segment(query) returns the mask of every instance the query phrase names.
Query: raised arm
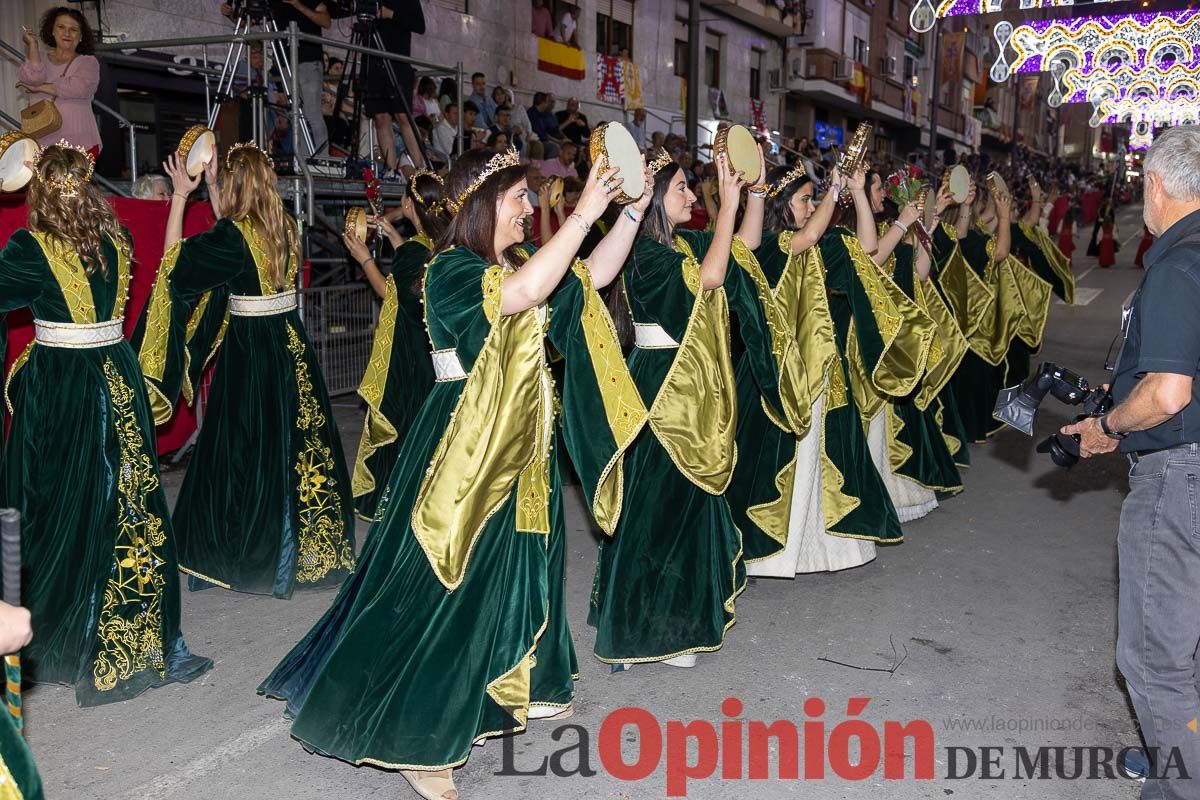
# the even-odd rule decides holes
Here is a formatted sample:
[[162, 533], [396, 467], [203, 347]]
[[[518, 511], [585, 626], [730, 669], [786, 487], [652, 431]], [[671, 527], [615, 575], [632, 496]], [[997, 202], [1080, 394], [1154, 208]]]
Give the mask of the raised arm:
[[505, 315], [515, 314], [538, 306], [548, 298], [564, 277], [590, 228], [603, 213], [623, 182], [619, 175], [619, 168], [609, 167], [602, 173], [597, 171], [602, 162], [598, 160], [592, 166], [576, 209], [563, 226], [518, 270], [510, 274], [503, 282], [502, 291], [501, 313]]
[[930, 276], [932, 265], [932, 260], [931, 253], [919, 241], [916, 247], [915, 270], [917, 276], [920, 281], [927, 281]]
[[700, 266], [700, 274], [702, 287], [707, 290], [719, 288], [724, 284], [734, 232], [734, 228], [741, 190], [745, 182], [740, 173], [733, 173], [729, 167], [727, 158], [717, 158], [719, 201], [720, 205], [714, 228], [712, 241]]
[[342, 239], [352, 257], [359, 265], [373, 291], [382, 299], [386, 293], [386, 278], [379, 269], [376, 261], [367, 247], [354, 236], [348, 233], [343, 233]]
[[908, 203], [901, 211], [898, 218], [890, 227], [883, 237], [879, 238], [877, 250], [872, 257], [877, 266], [882, 266], [890, 257], [903, 238], [918, 218], [919, 214], [915, 203]]
[[1040, 186], [1032, 178], [1030, 182], [1031, 202], [1028, 210], [1020, 222], [1027, 227], [1037, 227], [1040, 223], [1043, 207], [1043, 200]]
[[188, 175], [185, 167], [177, 154], [172, 153], [163, 164], [164, 171], [171, 179], [173, 191], [164, 240], [164, 253], [183, 239], [183, 221], [189, 196], [199, 185], [201, 179], [199, 175], [192, 177]]
[[599, 289], [609, 285], [619, 273], [627, 258], [653, 194], [653, 177], [644, 166], [646, 190], [640, 199], [624, 208], [612, 228], [595, 247], [587, 260], [587, 264], [595, 287]]
[[760, 165], [759, 178], [760, 182], [757, 186], [748, 188], [747, 203], [743, 216], [742, 222], [738, 229], [737, 235], [752, 251], [760, 246], [762, 237], [766, 190], [765, 179], [766, 173], [765, 157], [760, 143], [759, 147]]
[[972, 214], [972, 209], [974, 202], [976, 193], [976, 189], [973, 183], [972, 184], [965, 202], [959, 206], [958, 215], [956, 222], [956, 237], [960, 240], [965, 239], [970, 229]]
[[[39, 70], [44, 69], [42, 64], [38, 41], [38, 37], [32, 29], [26, 26], [22, 26], [22, 41], [25, 47], [26, 59], [26, 63]], [[30, 75], [31, 78], [39, 81], [44, 79], [44, 74], [35, 76]], [[26, 80], [25, 65], [22, 65], [21, 79]]]
[[878, 249], [878, 234], [869, 198], [866, 192], [866, 172], [860, 167], [847, 182], [851, 191], [856, 213], [856, 232], [858, 241], [865, 252], [872, 256]]
[[1004, 261], [1010, 254], [1012, 237], [1010, 220], [1012, 199], [1006, 195], [999, 195], [995, 200], [998, 219], [998, 227], [996, 237], [996, 245], [993, 255], [994, 263]]
[[828, 228], [837, 209], [838, 202], [845, 180], [840, 171], [835, 169], [833, 178], [830, 185], [820, 203], [802, 228], [793, 233], [791, 240], [791, 252], [796, 253], [803, 252], [818, 242]]

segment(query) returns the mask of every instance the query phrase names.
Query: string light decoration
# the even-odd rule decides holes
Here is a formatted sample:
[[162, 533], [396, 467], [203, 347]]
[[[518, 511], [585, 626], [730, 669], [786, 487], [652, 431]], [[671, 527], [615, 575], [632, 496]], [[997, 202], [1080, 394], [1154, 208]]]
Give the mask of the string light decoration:
[[[992, 81], [1004, 83], [1013, 72], [1024, 73], [1050, 71], [1054, 64], [1061, 63], [1065, 69], [1097, 70], [1102, 68], [1114, 71], [1126, 66], [1143, 69], [1156, 67], [1168, 71], [1179, 63], [1190, 63], [1200, 56], [1200, 10], [1177, 11], [1034, 21], [1015, 27], [1005, 20], [995, 26], [994, 36], [1000, 47], [996, 62], [990, 67]], [[1015, 55], [1011, 60], [1007, 57], [1010, 46]]]
[[1192, 64], [1183, 64], [1166, 72], [1156, 67], [1140, 71], [1126, 66], [1111, 72], [1105, 69], [1087, 71], [1075, 68], [1065, 69], [1059, 61], [1051, 68], [1057, 84], [1048, 97], [1048, 103], [1054, 108], [1064, 103], [1091, 102], [1096, 105], [1107, 99], [1126, 100], [1175, 99], [1185, 101], [1200, 96], [1200, 60]]
[[1145, 121], [1157, 124], [1167, 124], [1174, 125], [1200, 123], [1200, 99], [1194, 97], [1189, 99], [1171, 99], [1161, 98], [1132, 100], [1128, 99], [1122, 100], [1108, 99], [1097, 104], [1089, 124], [1094, 128], [1104, 124], [1118, 124], [1128, 121], [1132, 122]]
[[1148, 150], [1154, 141], [1155, 128], [1154, 124], [1149, 122], [1134, 122], [1131, 127], [1131, 131], [1127, 146], [1129, 151]]
[[[918, 0], [909, 16], [910, 26], [919, 33], [925, 33], [932, 29], [937, 19], [972, 14], [994, 13], [1007, 9], [1019, 9], [1023, 10], [1069, 6], [1075, 5], [1074, 0], [939, 0]], [[1112, 2], [1119, 0], [1087, 0], [1088, 4]]]

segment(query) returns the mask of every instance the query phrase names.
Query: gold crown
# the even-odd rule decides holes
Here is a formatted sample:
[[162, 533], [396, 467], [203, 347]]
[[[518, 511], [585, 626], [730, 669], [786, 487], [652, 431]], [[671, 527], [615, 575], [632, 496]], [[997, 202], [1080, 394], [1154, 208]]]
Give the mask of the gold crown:
[[[409, 188], [413, 187], [417, 178], [422, 176], [426, 176], [434, 180], [440, 186], [444, 186], [443, 179], [438, 174], [427, 169], [420, 169], [413, 173], [409, 181]], [[412, 199], [423, 206], [425, 205], [425, 200], [419, 193], [413, 192], [409, 192]], [[428, 209], [432, 213], [437, 213], [439, 203], [435, 203]]]
[[486, 180], [496, 173], [507, 168], [520, 166], [520, 157], [518, 152], [515, 148], [510, 146], [508, 150], [498, 154], [489, 159], [482, 171], [457, 198], [449, 198], [445, 200], [445, 204], [453, 213], [457, 213], [463, 206], [472, 193], [479, 189]]
[[410, 182], [415, 181], [418, 177], [427, 176], [433, 179], [440, 185], [444, 185], [442, 177], [433, 171], [426, 169], [421, 169], [414, 172], [411, 177]]
[[651, 175], [654, 175], [669, 165], [674, 163], [674, 159], [668, 151], [661, 147], [658, 153], [648, 166]]
[[[35, 173], [38, 169], [44, 156], [51, 147], [74, 150], [84, 157], [88, 166], [87, 171], [82, 180], [83, 184], [90, 181], [93, 175], [95, 162], [93, 155], [85, 149], [71, 144], [64, 139], [60, 139], [56, 144], [40, 149], [33, 162]], [[81, 184], [80, 178], [69, 172], [61, 177], [48, 180], [47, 185], [50, 189], [60, 192], [63, 198], [76, 198]]]
[[270, 160], [270, 156], [252, 140], [245, 142], [239, 142], [232, 145], [227, 152], [225, 160], [225, 167], [228, 168], [233, 154], [237, 151], [245, 149], [252, 149], [261, 153]]
[[775, 184], [768, 189], [767, 196], [772, 198], [777, 196], [788, 187], [792, 183], [802, 177], [806, 176], [807, 173], [802, 162], [797, 162], [797, 164], [790, 170]]

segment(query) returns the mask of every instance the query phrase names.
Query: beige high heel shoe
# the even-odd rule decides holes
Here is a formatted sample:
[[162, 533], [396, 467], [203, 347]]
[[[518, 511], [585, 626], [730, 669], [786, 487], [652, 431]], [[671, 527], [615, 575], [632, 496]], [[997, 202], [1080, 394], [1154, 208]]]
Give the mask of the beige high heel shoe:
[[400, 770], [400, 774], [405, 778], [416, 793], [425, 800], [458, 800], [458, 793], [452, 778], [452, 769], [437, 771]]

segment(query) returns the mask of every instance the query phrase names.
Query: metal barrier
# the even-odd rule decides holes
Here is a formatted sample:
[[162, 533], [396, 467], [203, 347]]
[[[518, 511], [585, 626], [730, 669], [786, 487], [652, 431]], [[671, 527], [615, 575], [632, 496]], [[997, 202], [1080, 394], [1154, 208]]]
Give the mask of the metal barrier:
[[370, 358], [379, 308], [375, 292], [365, 282], [334, 286], [302, 289], [302, 314], [307, 334], [311, 342], [324, 377], [328, 392], [331, 396], [352, 393], [358, 389]]

